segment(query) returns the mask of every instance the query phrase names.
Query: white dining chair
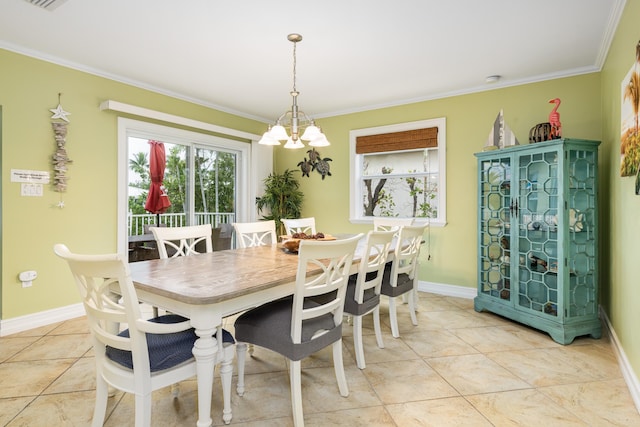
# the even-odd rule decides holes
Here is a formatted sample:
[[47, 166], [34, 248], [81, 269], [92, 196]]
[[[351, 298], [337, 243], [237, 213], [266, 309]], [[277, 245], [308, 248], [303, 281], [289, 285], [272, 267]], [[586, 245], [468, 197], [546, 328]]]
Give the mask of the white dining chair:
[[381, 295], [386, 295], [389, 299], [389, 313], [392, 332], [393, 337], [398, 338], [399, 332], [397, 315], [396, 298], [402, 296], [406, 295], [412, 323], [417, 326], [416, 308], [417, 274], [418, 259], [424, 233], [428, 225], [421, 225], [419, 226], [405, 226], [400, 228], [399, 236], [397, 236], [392, 262], [386, 265], [382, 281], [381, 290]]
[[228, 223], [221, 223], [217, 225], [219, 226], [212, 229], [212, 241], [213, 251], [217, 251], [226, 250], [232, 249], [233, 225]]
[[308, 218], [288, 219], [282, 219], [282, 223], [284, 224], [286, 233], [288, 235], [292, 235], [295, 233], [304, 233], [308, 235], [312, 235], [316, 234], [316, 230], [315, 217], [306, 217]]
[[[188, 319], [174, 314], [165, 315], [146, 320], [142, 316], [137, 296], [126, 261], [119, 254], [85, 255], [72, 253], [64, 244], [56, 244], [53, 251], [68, 263], [83, 303], [93, 341], [96, 371], [96, 397], [92, 423], [93, 427], [103, 426], [108, 402], [109, 386], [135, 395], [135, 427], [147, 427], [151, 425], [152, 392], [196, 376], [196, 362], [192, 353], [197, 336]], [[234, 340], [231, 334], [219, 327], [216, 333], [219, 351], [216, 355], [216, 364], [221, 364], [221, 375], [229, 375], [228, 387], [223, 386], [224, 408], [230, 411], [230, 381], [232, 370]], [[124, 324], [127, 328], [120, 331]], [[170, 400], [167, 405], [174, 405]]]
[[[240, 223], [232, 223], [236, 232], [238, 247], [243, 248], [276, 244], [277, 240], [275, 228], [275, 220]], [[237, 350], [239, 376], [244, 367], [244, 362], [247, 350], [252, 356], [254, 352], [254, 348], [253, 344], [238, 343]]]
[[407, 218], [385, 217], [374, 217], [373, 220], [374, 231], [398, 231], [401, 227], [406, 226], [411, 226], [414, 222], [414, 218]]
[[[294, 427], [304, 426], [303, 413], [301, 377], [301, 360], [306, 357], [332, 344], [334, 367], [340, 394], [346, 397], [349, 393], [344, 370], [342, 355], [342, 323], [346, 287], [355, 250], [362, 234], [350, 238], [332, 241], [318, 241], [306, 240], [302, 241], [299, 248], [297, 276], [293, 296], [274, 301], [249, 310], [238, 317], [234, 323], [237, 342], [251, 343], [275, 351], [289, 359], [291, 397]], [[241, 395], [244, 391], [244, 369], [241, 376], [239, 369], [238, 380], [238, 390]], [[307, 275], [308, 269], [315, 271], [313, 275]]]
[[[149, 229], [153, 234], [157, 244], [159, 255], [161, 259], [172, 258], [192, 255], [205, 252], [209, 253], [213, 251], [212, 238], [212, 229], [211, 224], [205, 224], [201, 225], [177, 227], [150, 227]], [[198, 248], [204, 243], [204, 250]]]
[[372, 313], [376, 340], [379, 348], [384, 348], [380, 324], [379, 308], [381, 284], [390, 248], [395, 231], [371, 231], [367, 234], [364, 249], [361, 254], [361, 258], [358, 268], [358, 273], [349, 277], [345, 301], [344, 313], [352, 316], [354, 345], [356, 356], [357, 366], [361, 369], [365, 369], [366, 365], [364, 355], [362, 328], [362, 320], [365, 315]]
[[267, 220], [263, 221], [238, 223], [233, 223], [239, 248], [276, 244], [277, 242], [275, 222], [274, 220]]
[[[401, 228], [405, 226], [412, 226], [414, 223], [414, 218], [383, 217], [374, 217], [373, 222], [374, 230], [378, 231], [382, 230], [387, 231], [391, 230], [395, 231], [395, 236], [397, 237]], [[417, 287], [414, 291], [415, 304], [417, 310], [417, 302], [418, 298]], [[408, 301], [406, 293], [403, 297], [403, 302], [405, 303]], [[389, 262], [389, 268], [392, 266]]]

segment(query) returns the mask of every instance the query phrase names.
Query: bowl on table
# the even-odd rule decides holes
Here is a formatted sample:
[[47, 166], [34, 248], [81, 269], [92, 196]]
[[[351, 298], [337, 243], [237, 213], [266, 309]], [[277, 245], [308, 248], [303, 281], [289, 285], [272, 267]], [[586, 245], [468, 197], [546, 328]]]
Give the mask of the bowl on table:
[[322, 233], [317, 233], [313, 236], [300, 233], [297, 233], [293, 235], [284, 235], [280, 236], [281, 240], [280, 244], [283, 249], [288, 252], [293, 253], [298, 253], [299, 248], [301, 240], [310, 240], [325, 241], [336, 240], [336, 238], [330, 235]]
[[292, 239], [284, 239], [281, 241], [281, 245], [284, 250], [291, 253], [297, 253], [299, 249], [300, 241], [300, 239], [296, 239], [290, 238]]

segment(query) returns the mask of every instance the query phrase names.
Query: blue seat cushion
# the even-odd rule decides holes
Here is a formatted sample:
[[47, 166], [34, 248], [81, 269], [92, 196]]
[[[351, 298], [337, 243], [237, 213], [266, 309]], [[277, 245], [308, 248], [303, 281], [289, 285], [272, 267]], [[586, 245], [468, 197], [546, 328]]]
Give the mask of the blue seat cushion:
[[[193, 357], [192, 350], [194, 343], [198, 338], [193, 328], [187, 330], [170, 334], [146, 334], [147, 344], [149, 352], [149, 359], [151, 372], [159, 371], [170, 368], [186, 361]], [[106, 351], [106, 356], [113, 361], [130, 369], [134, 369], [131, 352], [107, 346]], [[174, 314], [169, 314], [149, 319], [150, 322], [166, 324], [177, 323], [189, 320], [181, 316]], [[228, 343], [235, 343], [233, 336], [227, 331], [223, 329], [223, 342]], [[127, 329], [118, 334], [121, 336], [129, 338], [129, 330]]]

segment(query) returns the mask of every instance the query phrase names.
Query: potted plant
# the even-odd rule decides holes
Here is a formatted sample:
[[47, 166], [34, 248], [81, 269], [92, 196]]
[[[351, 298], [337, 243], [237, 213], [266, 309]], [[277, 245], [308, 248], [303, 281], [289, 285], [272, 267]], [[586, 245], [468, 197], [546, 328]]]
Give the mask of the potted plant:
[[299, 183], [294, 176], [294, 171], [287, 169], [282, 174], [272, 173], [264, 180], [265, 187], [263, 195], [256, 198], [256, 204], [257, 208], [260, 213], [264, 210], [269, 210], [269, 215], [263, 215], [263, 220], [274, 220], [276, 224], [276, 231], [278, 235], [284, 235], [284, 227], [281, 220], [284, 218], [300, 218], [303, 199], [303, 193], [299, 189]]

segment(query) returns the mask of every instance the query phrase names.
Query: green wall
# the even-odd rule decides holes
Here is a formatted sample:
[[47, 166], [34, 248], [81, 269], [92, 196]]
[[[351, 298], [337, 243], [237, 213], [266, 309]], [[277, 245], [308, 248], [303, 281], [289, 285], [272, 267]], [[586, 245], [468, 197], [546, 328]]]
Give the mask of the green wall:
[[[123, 84], [0, 49], [0, 103], [3, 117], [2, 138], [2, 320], [78, 303], [79, 299], [66, 265], [52, 253], [54, 243], [63, 242], [77, 252], [97, 253], [116, 252], [117, 139], [117, 114], [98, 110], [100, 103], [109, 99], [252, 133], [262, 133], [263, 124]], [[20, 184], [10, 182], [10, 169], [52, 171], [50, 159], [56, 148], [49, 111], [58, 105], [58, 93], [62, 93], [61, 104], [70, 113], [66, 148], [73, 162], [68, 169], [69, 180], [67, 193], [56, 193], [47, 185], [43, 197], [20, 197]], [[22, 288], [17, 276], [23, 270], [37, 270], [38, 277], [30, 288]], [[66, 206], [61, 209], [56, 206], [62, 199]]]
[[640, 264], [637, 249], [640, 238], [640, 196], [635, 196], [635, 177], [620, 177], [620, 133], [621, 89], [623, 80], [635, 61], [635, 50], [640, 37], [638, 22], [640, 18], [640, 0], [627, 0], [624, 14], [620, 22], [601, 74], [603, 99], [602, 106], [603, 150], [601, 161], [602, 196], [607, 202], [603, 210], [602, 220], [605, 239], [601, 252], [603, 256], [601, 285], [603, 289], [601, 301], [627, 357], [636, 373], [640, 373], [640, 341], [637, 328], [640, 323]]
[[[316, 217], [317, 229], [331, 233], [347, 231], [367, 231], [371, 226], [349, 224], [349, 130], [441, 117], [446, 117], [447, 145], [447, 226], [430, 228], [430, 250], [423, 253], [420, 269], [420, 280], [438, 283], [476, 287], [477, 251], [477, 185], [475, 152], [481, 152], [497, 115], [503, 108], [505, 119], [522, 145], [528, 143], [529, 129], [538, 123], [547, 121], [552, 105], [547, 102], [554, 97], [561, 98], [560, 114], [565, 137], [600, 140], [600, 74], [594, 73], [575, 77], [560, 79], [378, 110], [318, 120], [333, 145], [318, 150], [322, 156], [331, 158], [332, 176], [322, 180], [318, 174], [312, 174], [310, 178], [301, 178], [301, 187], [305, 195], [303, 215]], [[305, 151], [277, 149], [275, 169], [295, 168], [298, 162], [307, 155]], [[426, 252], [430, 252], [432, 260], [426, 261]]]

